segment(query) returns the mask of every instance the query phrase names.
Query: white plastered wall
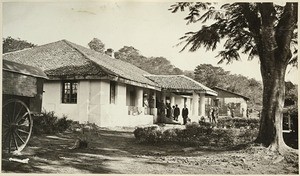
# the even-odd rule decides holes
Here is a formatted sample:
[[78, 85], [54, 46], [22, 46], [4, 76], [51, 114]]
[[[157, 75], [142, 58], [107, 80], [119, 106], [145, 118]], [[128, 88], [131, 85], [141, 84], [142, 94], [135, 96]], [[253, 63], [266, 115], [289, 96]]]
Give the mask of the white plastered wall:
[[[42, 105], [45, 110], [50, 111], [54, 111], [57, 116], [61, 118], [64, 114], [70, 119], [83, 123], [87, 122], [94, 123], [102, 127], [111, 126], [132, 126], [149, 124], [153, 124], [153, 116], [141, 114], [136, 116], [128, 115], [128, 108], [126, 105], [126, 99], [129, 99], [126, 95], [126, 85], [121, 83], [116, 83], [116, 93], [115, 104], [110, 104], [110, 81], [106, 80], [82, 80], [78, 82], [78, 95], [77, 104], [69, 104], [61, 103], [62, 84], [61, 81], [49, 81], [44, 84], [44, 92]], [[140, 94], [139, 98], [142, 102], [142, 95], [141, 88], [137, 88]], [[138, 104], [142, 106], [141, 102]]]
[[[56, 115], [61, 118], [64, 114], [65, 115], [70, 119], [81, 122], [82, 123], [87, 121], [88, 120], [86, 112], [87, 112], [87, 102], [83, 101], [87, 95], [86, 93], [85, 93], [81, 95], [78, 94], [78, 97], [77, 104], [70, 104], [62, 103], [61, 95], [62, 91], [62, 85], [61, 81], [49, 81], [44, 83], [44, 91], [42, 105], [43, 109], [47, 111], [54, 111], [55, 115]], [[84, 92], [86, 89], [85, 85], [86, 86], [87, 82], [78, 82], [78, 92]]]
[[[100, 101], [101, 117], [101, 126], [103, 127], [116, 126], [135, 126], [140, 125], [153, 124], [153, 116], [151, 115], [146, 115], [142, 114], [134, 116], [132, 115], [128, 115], [128, 106], [126, 106], [126, 102], [129, 98], [126, 94], [126, 90], [127, 86], [125, 84], [119, 83], [116, 84], [116, 96], [115, 100], [116, 100], [115, 104], [110, 104], [109, 99], [110, 86], [110, 82], [108, 81], [102, 80], [104, 81], [101, 81]], [[136, 88], [138, 96], [137, 97], [137, 101], [140, 100], [140, 102], [135, 102], [139, 105], [142, 106], [142, 88]]]

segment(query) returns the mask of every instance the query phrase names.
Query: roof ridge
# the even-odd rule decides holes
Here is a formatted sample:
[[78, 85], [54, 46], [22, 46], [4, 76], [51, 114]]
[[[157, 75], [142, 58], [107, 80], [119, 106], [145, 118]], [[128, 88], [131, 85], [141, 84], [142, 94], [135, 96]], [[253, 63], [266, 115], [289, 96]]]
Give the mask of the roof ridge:
[[45, 47], [45, 46], [60, 42], [65, 41], [67, 40], [63, 39], [61, 40], [60, 40], [44, 44], [35, 46], [33, 47], [27, 48], [21, 49], [23, 50], [18, 50], [10, 52], [4, 53], [3, 56], [10, 54], [15, 54], [16, 53], [25, 51], [38, 48]]
[[150, 74], [148, 75], [143, 75], [146, 76], [156, 76], [165, 77], [178, 76], [185, 76], [183, 75], [160, 75]]
[[[86, 54], [84, 52], [77, 48], [77, 45], [84, 48], [89, 50], [97, 54], [101, 54], [102, 56], [107, 57], [110, 59], [116, 59], [105, 54], [97, 52], [93, 50], [88, 48], [66, 40], [61, 40], [63, 41], [69, 46], [76, 50], [77, 51], [81, 54], [88, 60], [95, 64], [102, 69], [107, 72], [109, 73], [107, 74], [113, 75], [124, 78], [124, 77], [123, 76], [116, 73], [110, 69], [106, 67], [101, 65], [94, 61]], [[146, 72], [146, 71], [136, 66], [135, 65], [125, 61], [117, 59], [119, 60], [117, 61], [125, 62], [123, 63], [128, 64], [137, 68], [138, 69], [142, 70], [142, 71]], [[154, 83], [157, 83], [153, 81], [145, 77], [145, 79], [146, 79]], [[130, 79], [129, 80], [135, 81], [131, 79]], [[128, 79], [129, 78], [125, 78], [126, 79]], [[136, 82], [138, 82], [137, 80]], [[142, 83], [141, 81], [140, 83]]]
[[6, 55], [20, 52], [32, 49], [33, 48], [35, 47], [30, 47], [32, 48], [25, 48], [21, 50], [11, 51], [12, 52], [3, 53], [3, 56]]
[[205, 88], [214, 92], [216, 92], [210, 88], [206, 86], [191, 78], [187, 76], [183, 75], [181, 75], [181, 76], [186, 78], [201, 86]]
[[99, 67], [107, 72], [112, 75], [112, 74], [115, 75], [116, 75], [114, 72], [109, 69], [107, 69], [107, 68], [100, 65], [94, 61], [89, 58], [88, 56], [75, 46], [74, 47], [73, 43], [64, 39], [60, 41], [62, 41], [65, 42], [68, 46], [74, 49], [82, 55], [83, 55], [85, 59], [95, 64]]
[[226, 91], [230, 93], [235, 94], [242, 97], [249, 99], [250, 99], [250, 98], [243, 95], [239, 93], [234, 92], [221, 88], [217, 86], [212, 87], [215, 88], [225, 91]]

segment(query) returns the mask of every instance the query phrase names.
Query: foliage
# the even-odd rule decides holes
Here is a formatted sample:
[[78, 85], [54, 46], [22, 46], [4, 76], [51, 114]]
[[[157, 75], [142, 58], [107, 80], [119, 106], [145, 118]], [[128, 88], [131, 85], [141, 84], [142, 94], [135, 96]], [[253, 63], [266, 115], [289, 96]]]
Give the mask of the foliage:
[[27, 42], [26, 40], [22, 40], [18, 38], [19, 39], [15, 39], [9, 36], [10, 37], [4, 38], [3, 39], [3, 53], [6, 53], [15, 51], [22, 50], [26, 48], [31, 48], [36, 46], [38, 46], [32, 43]]
[[72, 120], [67, 119], [66, 115], [61, 118], [58, 118], [54, 113], [53, 111], [50, 112], [44, 111], [41, 113], [41, 116], [33, 116], [33, 134], [37, 135], [44, 134], [54, 134], [59, 132], [63, 132], [69, 128], [71, 126]]
[[222, 128], [226, 127], [227, 128], [241, 128], [254, 129], [254, 128], [258, 129], [259, 127], [259, 119], [253, 118], [238, 118], [224, 117], [226, 118], [222, 118], [218, 119], [217, 127]]
[[215, 67], [210, 64], [201, 64], [197, 66], [194, 71], [195, 76], [195, 80], [211, 88], [219, 85], [222, 80], [223, 80], [225, 76], [229, 75], [229, 72], [220, 67]]
[[230, 72], [224, 70], [223, 68], [219, 67], [212, 66], [211, 64], [201, 64], [196, 67], [196, 68], [194, 72], [195, 78], [195, 80], [211, 88], [216, 87], [214, 86], [233, 92], [238, 93], [250, 98], [250, 104], [253, 105], [257, 104], [260, 105], [262, 104], [262, 87], [261, 83], [252, 78], [250, 79], [242, 75], [230, 74]]
[[195, 79], [195, 76], [194, 71], [186, 70], [184, 70], [183, 73], [184, 75], [193, 79]]
[[93, 38], [88, 44], [88, 45], [90, 48], [91, 49], [101, 53], [104, 53], [105, 47], [104, 43], [99, 39], [97, 38]]
[[139, 128], [138, 128], [134, 130], [134, 134], [136, 139], [141, 142], [145, 142], [146, 141], [151, 143], [155, 143], [161, 140], [163, 134], [161, 130], [156, 126], [149, 126], [151, 127]]
[[117, 60], [118, 59], [128, 62], [152, 74], [183, 74], [182, 70], [174, 66], [170, 63], [170, 61], [163, 57], [148, 57], [148, 58], [140, 54], [139, 50], [131, 46], [125, 46], [113, 54]]
[[148, 143], [163, 143], [167, 142], [193, 146], [208, 146], [225, 147], [235, 145], [242, 144], [253, 141], [257, 135], [258, 129], [256, 128], [225, 128], [217, 127], [209, 123], [202, 122], [200, 123], [193, 123], [186, 125], [186, 129], [173, 128], [169, 129], [165, 129], [162, 127], [155, 126], [147, 127], [142, 128], [142, 127], [137, 128], [134, 132], [135, 137], [139, 142]]
[[272, 149], [280, 151], [283, 145], [282, 131], [281, 119], [280, 119], [284, 102], [284, 80], [288, 64], [296, 65], [298, 49], [297, 50], [298, 2], [287, 2], [284, 7], [270, 2], [239, 3], [225, 4], [217, 7], [216, 4], [197, 2], [179, 2], [171, 6], [170, 10], [174, 13], [179, 10], [183, 11], [187, 9], [190, 12], [185, 19], [189, 23], [202, 22], [210, 25], [202, 25], [201, 29], [195, 32], [188, 32], [181, 39], [184, 44], [183, 50], [190, 46], [189, 51], [193, 52], [202, 47], [208, 50], [215, 50], [217, 45], [224, 39], [223, 48], [216, 57], [220, 57], [219, 63], [225, 62], [230, 63], [236, 60], [240, 60], [240, 53], [247, 54], [250, 60], [258, 56], [260, 63], [260, 67], [263, 83], [263, 108], [261, 118], [261, 127], [256, 141], [266, 146], [273, 145]]
[[[186, 43], [182, 50], [186, 49], [186, 47], [191, 46], [189, 51], [193, 52], [202, 47], [206, 48], [208, 50], [212, 50], [216, 49], [217, 44], [220, 43], [221, 39], [225, 39], [224, 50], [220, 51], [218, 55], [222, 59], [218, 62], [220, 63], [227, 61], [228, 64], [234, 60], [240, 60], [240, 56], [239, 52], [249, 55], [249, 59], [252, 59], [256, 56], [258, 56], [257, 39], [255, 35], [264, 24], [260, 21], [264, 16], [258, 14], [261, 13], [274, 13], [276, 16], [272, 27], [276, 28], [276, 32], [281, 32], [284, 22], [283, 22], [288, 15], [283, 14], [286, 13], [290, 13], [289, 8], [293, 8], [293, 5], [297, 6], [297, 4], [289, 3], [284, 7], [270, 3], [241, 3], [223, 4], [218, 8], [215, 3], [191, 2], [178, 2], [180, 3], [173, 4], [170, 9], [175, 14], [179, 9], [182, 11], [188, 9], [190, 12], [185, 19], [188, 23], [186, 24], [200, 22], [204, 23], [211, 22], [210, 26], [203, 25], [199, 31], [195, 32], [187, 32], [181, 39]], [[297, 33], [295, 30], [294, 32], [291, 49], [293, 49], [293, 53], [297, 54]], [[292, 62], [296, 62], [297, 58], [295, 57], [289, 59]], [[268, 10], [273, 10], [270, 12], [265, 12]]]
[[285, 106], [287, 106], [295, 104], [298, 100], [298, 86], [293, 84], [292, 82], [288, 81], [289, 82], [285, 82]]

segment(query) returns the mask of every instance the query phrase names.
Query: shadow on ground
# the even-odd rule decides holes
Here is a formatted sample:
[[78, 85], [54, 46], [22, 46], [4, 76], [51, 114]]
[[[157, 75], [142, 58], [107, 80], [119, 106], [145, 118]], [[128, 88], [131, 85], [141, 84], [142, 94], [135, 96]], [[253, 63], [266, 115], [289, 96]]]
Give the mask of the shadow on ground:
[[[247, 162], [247, 156], [238, 152], [248, 147], [245, 145], [239, 146], [229, 149], [214, 149], [207, 147], [197, 148], [172, 144], [158, 144], [154, 145], [146, 144], [141, 144], [136, 141], [132, 132], [105, 130], [98, 130], [97, 133], [90, 134], [88, 139], [89, 143], [88, 148], [82, 149], [71, 149], [79, 135], [73, 132], [54, 135], [48, 135], [32, 136], [27, 146], [19, 156], [13, 156], [3, 153], [2, 156], [2, 172], [11, 173], [90, 173], [107, 174], [111, 173], [118, 174], [124, 173], [129, 174], [145, 174], [149, 173], [154, 174], [195, 174], [199, 173], [214, 174], [245, 174], [278, 173], [277, 169], [282, 169], [275, 164], [266, 169], [264, 165], [261, 165], [262, 171], [258, 171], [257, 156], [254, 156]], [[9, 161], [10, 157], [21, 159], [29, 158], [29, 163], [25, 164]], [[293, 166], [290, 167], [281, 173], [297, 173], [298, 169]], [[264, 164], [269, 166], [268, 158], [262, 158]], [[211, 167], [216, 164], [223, 167]], [[283, 164], [282, 167], [287, 167]]]

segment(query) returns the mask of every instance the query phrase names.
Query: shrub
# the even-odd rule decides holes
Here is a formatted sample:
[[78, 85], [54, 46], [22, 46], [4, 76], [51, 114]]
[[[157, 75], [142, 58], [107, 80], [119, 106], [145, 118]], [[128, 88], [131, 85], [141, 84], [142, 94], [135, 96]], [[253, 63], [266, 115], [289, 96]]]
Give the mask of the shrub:
[[163, 130], [162, 139], [164, 141], [171, 142], [176, 139], [177, 139], [178, 131], [180, 129], [168, 129], [164, 131]]
[[53, 111], [49, 112], [45, 111], [43, 111], [40, 116], [33, 116], [33, 134], [39, 135], [40, 134], [54, 134], [58, 132], [63, 132], [69, 128], [72, 122], [72, 120], [68, 120], [66, 116], [61, 117], [63, 118], [58, 118], [54, 113]]
[[157, 127], [159, 126], [149, 126], [151, 127], [139, 128], [135, 129], [134, 132], [135, 137], [138, 141], [143, 142], [153, 142], [155, 143], [159, 141], [162, 137], [162, 131]]
[[68, 129], [71, 125], [72, 124], [72, 120], [67, 119], [67, 116], [64, 115], [62, 118], [58, 118], [54, 125], [55, 130], [59, 132], [63, 132]]
[[239, 144], [246, 143], [252, 141], [254, 141], [256, 138], [258, 134], [258, 128], [251, 129], [251, 128], [249, 129], [243, 129], [239, 131], [239, 134], [236, 139], [236, 143]]
[[[193, 123], [186, 125], [186, 129], [180, 129], [176, 128], [163, 130], [165, 129], [157, 126], [153, 127], [137, 128], [134, 132], [136, 139], [141, 142], [159, 143], [160, 142], [170, 142], [188, 145], [193, 146], [208, 146], [225, 147], [234, 145], [241, 144], [253, 141], [257, 135], [259, 129], [243, 128], [244, 127], [238, 128], [219, 128], [212, 125], [208, 123]], [[238, 124], [243, 124], [242, 122]]]
[[236, 118], [224, 117], [226, 118], [221, 118], [218, 120], [217, 127], [222, 128], [226, 127], [227, 128], [243, 128], [241, 127], [248, 128], [253, 128], [251, 129], [258, 128], [259, 126], [259, 119], [249, 118]]

